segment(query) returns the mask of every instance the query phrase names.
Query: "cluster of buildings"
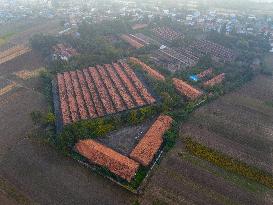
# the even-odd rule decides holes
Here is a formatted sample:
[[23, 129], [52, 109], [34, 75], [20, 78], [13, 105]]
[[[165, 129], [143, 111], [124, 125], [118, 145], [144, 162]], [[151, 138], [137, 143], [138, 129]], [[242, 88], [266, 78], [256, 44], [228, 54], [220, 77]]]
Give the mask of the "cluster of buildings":
[[[181, 1], [175, 6], [167, 6], [162, 3], [156, 3], [152, 1], [138, 2], [137, 1], [107, 0], [96, 2], [98, 1], [46, 0], [33, 0], [29, 1], [23, 0], [0, 0], [0, 25], [13, 21], [34, 19], [38, 17], [48, 18], [52, 19], [57, 18], [63, 19], [65, 28], [64, 32], [69, 32], [71, 28], [77, 27], [77, 25], [83, 21], [92, 22], [100, 22], [106, 20], [112, 20], [125, 17], [133, 21], [149, 23], [157, 19], [167, 18], [185, 25], [203, 30], [204, 32], [211, 31], [228, 34], [263, 34], [269, 38], [272, 45], [273, 41], [273, 17], [267, 16], [257, 16], [250, 14], [233, 10], [221, 9], [213, 10], [201, 9], [197, 1]], [[205, 5], [206, 1], [204, 0], [199, 4], [203, 3]], [[273, 53], [273, 44], [271, 51]]]
[[55, 14], [53, 9], [50, 5], [49, 3], [44, 3], [48, 1], [43, 1], [43, 4], [39, 1], [29, 0], [31, 1], [21, 0], [0, 0], [0, 25], [2, 24], [3, 25], [9, 23], [16, 22], [22, 20], [26, 20], [35, 19], [40, 17], [49, 18], [54, 18]]
[[185, 19], [179, 19], [187, 25], [200, 28], [206, 31], [215, 31], [224, 33], [229, 34], [233, 33], [242, 34], [255, 34], [268, 33], [266, 32], [273, 33], [273, 19], [270, 17], [260, 17], [253, 15], [241, 13], [240, 14], [231, 12], [218, 11], [214, 10], [215, 11], [208, 11], [202, 14], [198, 11], [193, 11], [187, 15]]

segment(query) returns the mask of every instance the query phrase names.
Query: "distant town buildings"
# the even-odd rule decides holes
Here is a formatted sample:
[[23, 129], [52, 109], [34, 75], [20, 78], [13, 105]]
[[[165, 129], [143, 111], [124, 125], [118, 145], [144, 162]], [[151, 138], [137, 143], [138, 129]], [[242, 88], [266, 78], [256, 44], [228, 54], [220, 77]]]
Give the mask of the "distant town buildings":
[[135, 25], [145, 25], [157, 18], [169, 18], [172, 20], [191, 27], [203, 30], [204, 32], [213, 31], [228, 34], [253, 34], [251, 35], [264, 34], [272, 43], [273, 35], [273, 17], [269, 16], [263, 17], [250, 14], [241, 13], [237, 11], [220, 9], [205, 10], [207, 9], [198, 10], [200, 4], [206, 5], [207, 0], [198, 1], [194, 0], [189, 1], [181, 0], [178, 5], [184, 10], [170, 7], [166, 8], [159, 3], [155, 4], [154, 2], [148, 1], [140, 4], [135, 1], [125, 1], [119, 0], [96, 2], [98, 1], [92, 1], [52, 0], [0, 0], [0, 25], [3, 24], [22, 19], [33, 19], [37, 17], [50, 18], [48, 19], [59, 18], [64, 19], [64, 25], [65, 29], [59, 34], [66, 33], [71, 28], [77, 27], [83, 20], [92, 23], [116, 19], [122, 17], [130, 18], [133, 21], [135, 21]]

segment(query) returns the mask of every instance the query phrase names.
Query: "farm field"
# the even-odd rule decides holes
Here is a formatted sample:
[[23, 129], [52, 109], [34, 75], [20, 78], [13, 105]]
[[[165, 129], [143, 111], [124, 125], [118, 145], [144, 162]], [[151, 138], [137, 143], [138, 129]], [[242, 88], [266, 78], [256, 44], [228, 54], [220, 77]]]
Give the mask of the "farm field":
[[273, 131], [272, 127], [273, 123], [273, 107], [269, 106], [273, 98], [272, 85], [273, 87], [272, 79], [264, 76], [259, 76], [253, 81], [249, 83], [239, 90], [231, 94], [225, 96], [206, 106], [199, 109], [192, 117], [186, 125], [182, 127], [181, 133], [186, 136], [190, 136], [208, 146], [232, 156], [249, 164], [259, 167], [272, 173], [273, 167], [273, 152], [272, 148], [273, 144], [272, 135]]
[[[158, 166], [145, 190], [144, 196], [140, 200], [141, 204], [150, 204], [154, 203], [163, 204], [272, 204], [273, 194], [269, 189], [253, 181], [244, 178], [240, 176], [226, 171], [213, 165], [208, 162], [188, 154], [185, 150], [183, 141], [183, 137], [188, 136], [207, 146], [244, 161], [248, 163], [272, 172], [272, 138], [273, 108], [265, 104], [266, 100], [272, 99], [272, 88], [273, 82], [271, 77], [259, 76], [247, 84], [237, 91], [226, 95], [209, 104], [202, 107], [195, 111], [189, 121], [181, 126], [180, 135], [175, 147], [163, 159], [160, 165]], [[216, 131], [212, 131], [211, 127], [215, 127]]]
[[[45, 105], [43, 95], [34, 90], [38, 83], [34, 80], [30, 80], [26, 81], [18, 78], [12, 73], [22, 70], [27, 70], [30, 72], [43, 64], [39, 60], [39, 56], [35, 55], [34, 53], [30, 52], [4, 64], [0, 65], [0, 87], [1, 93], [0, 97], [1, 131], [1, 157], [6, 151], [10, 149], [10, 146], [17, 143], [21, 136], [22, 132], [26, 132], [30, 128], [32, 127], [32, 123], [29, 114], [32, 110], [39, 109], [44, 109]], [[14, 125], [17, 129], [11, 129]]]
[[0, 53], [0, 65], [14, 59], [15, 58], [16, 58], [21, 55], [23, 55], [31, 51], [31, 49], [23, 45], [19, 45], [15, 46]]
[[[10, 204], [22, 204], [15, 196], [19, 195], [24, 199], [28, 199], [31, 204], [60, 204], [61, 202], [67, 204], [87, 204], [91, 202], [106, 204], [122, 204], [126, 205], [131, 203], [135, 200], [135, 196], [117, 186], [100, 176], [81, 166], [76, 162], [69, 158], [64, 157], [53, 148], [39, 139], [35, 138], [29, 136], [30, 131], [36, 128], [30, 118], [30, 112], [37, 110], [46, 111], [47, 107], [46, 101], [41, 93], [37, 92], [39, 89], [39, 83], [35, 77], [33, 78], [24, 80], [16, 76], [15, 73], [27, 70], [30, 72], [35, 72], [39, 68], [44, 66], [40, 58], [35, 53], [30, 52], [0, 66], [1, 86], [8, 84], [7, 79], [15, 82], [21, 86], [12, 90], [4, 95], [0, 96], [0, 115], [1, 119], [0, 128], [0, 178], [2, 178], [10, 184], [8, 188], [0, 186], [0, 199]], [[10, 187], [17, 187], [10, 193], [9, 191]]]
[[11, 36], [5, 41], [5, 44], [7, 44], [12, 47], [13, 46], [19, 44], [26, 44], [31, 36], [37, 33], [52, 34], [56, 34], [60, 31], [62, 30], [59, 19], [49, 20], [39, 19], [35, 19], [35, 20], [28, 22], [21, 21], [16, 24], [9, 24], [4, 26], [4, 28], [1, 28], [0, 35], [4, 36], [8, 34]]

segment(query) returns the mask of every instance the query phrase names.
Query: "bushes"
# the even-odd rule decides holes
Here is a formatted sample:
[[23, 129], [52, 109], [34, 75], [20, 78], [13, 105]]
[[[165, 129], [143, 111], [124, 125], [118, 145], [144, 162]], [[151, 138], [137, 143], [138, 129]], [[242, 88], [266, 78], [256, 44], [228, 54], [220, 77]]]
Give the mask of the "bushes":
[[51, 54], [52, 45], [53, 47], [58, 41], [57, 42], [57, 37], [41, 34], [36, 34], [31, 37], [30, 42], [32, 49], [33, 49], [40, 52], [44, 56], [46, 57]]
[[77, 142], [82, 139], [91, 138], [95, 138], [101, 136], [102, 136], [115, 129], [115, 123], [110, 120], [112, 119], [104, 119], [98, 118], [100, 119], [82, 121], [69, 125], [66, 126], [62, 132], [58, 137], [58, 139], [57, 143], [60, 149], [66, 152], [69, 152], [76, 142]]
[[49, 126], [53, 126], [55, 122], [55, 116], [52, 112], [44, 113], [43, 113], [39, 111], [34, 111], [30, 113], [30, 116], [32, 120], [35, 125], [38, 125], [46, 127]]
[[148, 168], [141, 166], [137, 172], [133, 180], [134, 181], [132, 181], [127, 185], [130, 187], [134, 189], [137, 189], [140, 185], [144, 179], [146, 177], [149, 170]]
[[206, 160], [218, 166], [227, 170], [243, 176], [262, 184], [270, 188], [273, 188], [273, 176], [270, 174], [262, 170], [260, 170], [254, 167], [252, 167], [242, 162], [232, 158], [219, 152], [206, 147], [203, 145], [193, 141], [192, 139], [186, 137], [185, 141], [185, 145], [187, 150], [192, 154], [196, 156]]
[[176, 122], [173, 122], [172, 128], [167, 131], [164, 135], [164, 141], [165, 145], [164, 147], [164, 151], [168, 151], [172, 149], [174, 146], [175, 145], [178, 134], [178, 124], [177, 126]]
[[107, 117], [87, 120], [81, 121], [65, 126], [62, 132], [57, 138], [57, 147], [66, 153], [70, 152], [75, 143], [82, 139], [90, 139], [99, 137], [107, 134], [112, 131], [120, 128], [127, 125], [131, 125], [138, 124], [143, 122], [147, 119], [157, 114], [159, 109], [155, 106], [147, 106], [136, 110], [132, 110], [128, 112], [118, 115]]
[[42, 71], [40, 75], [40, 79], [41, 85], [39, 88], [39, 89], [45, 96], [49, 103], [50, 102], [51, 104], [52, 100], [52, 86], [51, 82], [53, 77], [50, 73], [46, 71]]

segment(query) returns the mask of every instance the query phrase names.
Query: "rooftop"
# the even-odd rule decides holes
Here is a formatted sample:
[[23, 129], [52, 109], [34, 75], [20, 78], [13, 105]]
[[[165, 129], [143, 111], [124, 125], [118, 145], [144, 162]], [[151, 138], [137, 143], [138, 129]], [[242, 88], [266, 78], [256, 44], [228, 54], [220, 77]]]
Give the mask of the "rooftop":
[[90, 139], [86, 140], [82, 140], [78, 142], [75, 146], [76, 149], [79, 153], [80, 154], [85, 157], [92, 163], [105, 167], [110, 171], [120, 177], [130, 182], [131, 180], [135, 175], [139, 167], [139, 163], [138, 163], [131, 159], [95, 141]]
[[170, 128], [172, 122], [172, 118], [166, 115], [162, 115], [157, 118], [157, 119], [137, 145], [133, 150], [130, 155], [130, 157], [138, 162], [144, 166], [148, 166], [149, 165], [160, 148], [162, 143], [163, 143], [163, 136], [166, 131]]

